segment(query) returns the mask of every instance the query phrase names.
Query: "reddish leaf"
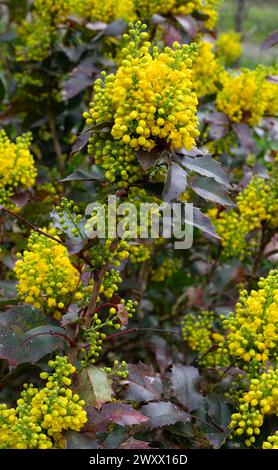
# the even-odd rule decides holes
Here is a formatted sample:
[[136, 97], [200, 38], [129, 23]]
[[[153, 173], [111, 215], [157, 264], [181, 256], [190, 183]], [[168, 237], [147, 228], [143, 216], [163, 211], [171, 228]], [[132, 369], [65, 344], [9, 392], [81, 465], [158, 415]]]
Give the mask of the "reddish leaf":
[[153, 348], [156, 358], [157, 363], [162, 373], [172, 364], [172, 357], [169, 350], [167, 342], [162, 337], [158, 336], [153, 336], [151, 340], [151, 344]]
[[121, 426], [129, 426], [138, 425], [144, 423], [148, 421], [148, 417], [145, 416], [140, 412], [134, 409], [131, 405], [119, 403], [110, 403], [103, 405], [100, 411], [93, 407], [87, 408], [88, 421], [84, 427], [84, 431], [90, 431], [95, 433], [108, 431], [107, 430], [112, 423], [117, 424]]
[[128, 401], [129, 400], [140, 402], [155, 400], [159, 399], [161, 395], [162, 391], [162, 383], [160, 377], [153, 371], [152, 367], [146, 365], [142, 363], [138, 364], [129, 364], [128, 368], [129, 372], [128, 379], [128, 385], [125, 397]]
[[175, 396], [187, 409], [189, 413], [202, 407], [204, 403], [204, 398], [201, 394], [199, 390], [199, 386], [200, 378], [199, 373], [197, 368], [191, 366], [175, 365], [172, 370], [171, 379], [173, 390]]
[[191, 37], [194, 38], [198, 33], [198, 28], [196, 20], [190, 15], [178, 15], [180, 16], [175, 16], [176, 19], [185, 32]]
[[178, 30], [168, 23], [163, 27], [163, 41], [165, 45], [166, 46], [171, 47], [174, 42], [176, 41], [180, 43], [182, 42], [182, 36], [180, 32]]
[[156, 402], [154, 403], [150, 403], [142, 407], [141, 411], [150, 418], [148, 425], [151, 430], [158, 427], [172, 425], [178, 422], [188, 423], [191, 419], [190, 416], [175, 405], [170, 402]]
[[132, 437], [130, 437], [127, 441], [123, 442], [120, 446], [121, 449], [149, 449], [149, 443], [144, 441], [137, 440]]
[[242, 145], [247, 152], [251, 152], [253, 148], [254, 142], [251, 129], [250, 128], [247, 124], [237, 123], [232, 126], [240, 141]]
[[124, 304], [119, 304], [116, 306], [117, 310], [117, 315], [119, 320], [122, 325], [127, 325], [128, 323], [128, 311]]
[[261, 47], [262, 50], [265, 50], [277, 44], [278, 42], [278, 31], [275, 31], [265, 40]]

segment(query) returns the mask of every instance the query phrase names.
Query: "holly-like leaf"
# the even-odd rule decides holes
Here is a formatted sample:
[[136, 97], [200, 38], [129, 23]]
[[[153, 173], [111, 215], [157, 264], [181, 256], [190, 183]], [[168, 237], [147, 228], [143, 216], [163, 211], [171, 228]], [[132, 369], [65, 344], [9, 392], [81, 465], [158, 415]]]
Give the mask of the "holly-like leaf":
[[151, 430], [158, 427], [167, 426], [172, 425], [178, 422], [184, 423], [188, 422], [192, 419], [189, 414], [183, 411], [177, 406], [170, 402], [155, 402], [153, 403], [149, 403], [141, 408], [143, 414], [149, 417], [149, 421], [148, 426]]
[[103, 404], [112, 401], [113, 392], [112, 385], [112, 381], [105, 372], [101, 370], [95, 366], [92, 365], [83, 369], [79, 376], [78, 391], [80, 395], [85, 401], [87, 405], [91, 405], [99, 409], [100, 409]]
[[204, 398], [201, 394], [198, 387], [199, 387], [200, 376], [199, 375], [198, 369], [192, 366], [184, 366], [179, 364], [173, 366], [171, 376], [171, 380], [174, 396], [178, 399], [180, 403], [184, 405], [189, 413], [200, 408], [204, 405]]
[[213, 178], [199, 177], [195, 177], [190, 180], [189, 184], [192, 190], [196, 193], [203, 198], [225, 206], [235, 206], [229, 196], [227, 192], [223, 187], [223, 186], [216, 182]]
[[120, 449], [149, 449], [149, 443], [145, 441], [141, 441], [133, 438], [134, 437], [131, 437], [128, 439], [120, 445]]
[[122, 426], [129, 426], [138, 425], [143, 423], [148, 422], [148, 417], [144, 416], [140, 411], [134, 409], [131, 405], [119, 403], [107, 403], [102, 406], [100, 411], [93, 407], [88, 407], [87, 410], [88, 421], [84, 427], [84, 431], [88, 431], [96, 433], [103, 432], [108, 430], [112, 423]]
[[124, 397], [128, 400], [139, 402], [145, 402], [154, 400], [158, 400], [161, 396], [162, 390], [162, 383], [160, 377], [153, 371], [152, 367], [146, 365], [142, 363], [137, 364], [129, 364], [128, 369], [129, 373], [128, 378], [128, 384], [127, 389]]
[[63, 350], [67, 350], [68, 344], [65, 337], [60, 335], [65, 333], [64, 329], [51, 325], [46, 325], [47, 318], [39, 311], [30, 306], [22, 305], [10, 309], [5, 312], [0, 314], [0, 357], [8, 360], [11, 365], [15, 365], [26, 362], [35, 363], [40, 359], [51, 352], [59, 349]]
[[227, 187], [230, 187], [229, 180], [227, 175], [220, 163], [215, 160], [211, 157], [207, 155], [208, 156], [203, 156], [195, 158], [190, 158], [192, 157], [185, 156], [181, 158], [178, 156], [174, 156], [181, 165], [187, 169], [195, 172], [204, 176], [210, 177], [215, 179], [218, 183], [222, 184]]
[[100, 170], [94, 169], [89, 172], [81, 169], [77, 169], [69, 175], [64, 178], [60, 180], [60, 182], [77, 181], [102, 181], [104, 177], [103, 178], [103, 174]]
[[274, 32], [263, 42], [262, 46], [261, 44], [261, 49], [264, 50], [268, 49], [268, 48], [272, 47], [277, 44], [278, 44], [278, 30]]
[[101, 447], [99, 443], [95, 440], [93, 436], [90, 436], [90, 434], [84, 434], [83, 432], [69, 431], [66, 435], [66, 449], [100, 449]]
[[252, 135], [252, 131], [250, 127], [246, 124], [241, 123], [237, 123], [232, 126], [234, 131], [239, 139], [240, 142], [243, 147], [247, 152], [251, 152], [253, 148], [254, 144], [254, 140]]
[[171, 202], [175, 200], [186, 190], [187, 182], [187, 172], [179, 165], [174, 162], [169, 165], [166, 182], [164, 187], [163, 194], [163, 200], [166, 202]]

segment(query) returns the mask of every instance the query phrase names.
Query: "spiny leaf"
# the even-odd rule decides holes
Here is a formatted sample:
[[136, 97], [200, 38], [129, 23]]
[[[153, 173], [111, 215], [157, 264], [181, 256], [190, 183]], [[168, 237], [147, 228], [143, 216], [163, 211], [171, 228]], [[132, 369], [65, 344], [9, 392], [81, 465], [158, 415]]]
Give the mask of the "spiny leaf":
[[109, 379], [106, 373], [95, 366], [92, 365], [83, 369], [79, 376], [78, 390], [80, 395], [86, 402], [88, 404], [100, 409], [103, 404], [112, 400], [113, 393], [112, 384], [112, 380]]
[[127, 390], [124, 397], [128, 400], [140, 402], [146, 401], [156, 400], [160, 398], [162, 391], [162, 383], [160, 377], [156, 375], [152, 368], [142, 363], [137, 364], [129, 364], [128, 369], [129, 373], [128, 378], [128, 383]]
[[170, 402], [157, 402], [153, 403], [150, 403], [142, 407], [141, 410], [143, 414], [149, 417], [149, 421], [148, 425], [151, 430], [158, 427], [167, 426], [172, 425], [178, 422], [182, 422], [185, 423], [191, 421], [190, 415], [181, 410], [179, 407]]
[[84, 427], [84, 431], [90, 431], [96, 433], [101, 432], [105, 432], [110, 427], [112, 423], [122, 426], [131, 426], [140, 424], [144, 423], [148, 421], [148, 417], [144, 416], [140, 411], [134, 409], [131, 405], [119, 403], [108, 403], [103, 405], [100, 411], [93, 407], [88, 407], [87, 410], [88, 421]]
[[202, 407], [204, 403], [204, 398], [201, 394], [198, 388], [199, 383], [200, 379], [199, 373], [197, 368], [191, 366], [175, 365], [172, 367], [171, 379], [174, 395], [178, 399], [180, 403], [184, 405], [189, 413], [197, 409]]
[[189, 184], [191, 189], [204, 199], [212, 201], [225, 206], [235, 206], [228, 194], [226, 190], [218, 183], [212, 178], [200, 177], [195, 177], [190, 180]]

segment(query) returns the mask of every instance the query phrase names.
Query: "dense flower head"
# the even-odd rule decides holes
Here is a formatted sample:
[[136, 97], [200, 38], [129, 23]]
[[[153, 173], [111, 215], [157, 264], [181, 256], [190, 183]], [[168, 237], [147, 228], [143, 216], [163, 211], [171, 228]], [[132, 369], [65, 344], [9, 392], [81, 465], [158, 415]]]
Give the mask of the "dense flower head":
[[267, 371], [250, 380], [249, 389], [239, 398], [238, 407], [238, 411], [231, 416], [230, 428], [233, 430], [233, 436], [243, 438], [246, 446], [249, 447], [255, 443], [256, 436], [260, 434], [260, 429], [264, 421], [265, 415], [278, 415], [278, 373], [277, 368], [269, 367]]
[[278, 429], [273, 435], [269, 436], [268, 435], [267, 441], [264, 441], [262, 447], [264, 449], [278, 449]]
[[242, 54], [241, 37], [240, 33], [233, 31], [220, 34], [216, 41], [215, 48], [216, 56], [222, 61], [226, 64], [231, 64], [237, 60]]
[[228, 257], [235, 256], [242, 258], [246, 255], [251, 253], [253, 249], [257, 246], [257, 241], [255, 235], [251, 240], [247, 240], [247, 236], [250, 232], [261, 228], [263, 221], [272, 224], [276, 221], [273, 218], [277, 210], [277, 186], [275, 178], [268, 180], [258, 176], [253, 176], [244, 190], [237, 196], [237, 208], [225, 212], [221, 212], [218, 219], [214, 220], [213, 223], [219, 236], [221, 237], [221, 243], [223, 247], [223, 254]]
[[0, 203], [5, 203], [7, 198], [12, 196], [21, 190], [29, 188], [34, 185], [37, 172], [34, 161], [34, 159], [29, 149], [31, 142], [31, 133], [24, 134], [17, 138], [15, 143], [11, 142], [3, 129], [0, 132]]
[[247, 291], [242, 291], [239, 301], [236, 305], [236, 311], [227, 318], [223, 318], [223, 326], [227, 333], [222, 346], [223, 351], [228, 353], [239, 362], [245, 364], [252, 363], [259, 366], [277, 358], [278, 338], [278, 270], [271, 270], [267, 278], [261, 278], [258, 285], [260, 289], [251, 291], [249, 295]]
[[[223, 112], [234, 122], [248, 123], [251, 127], [257, 125], [267, 111], [270, 106], [273, 112], [277, 112], [277, 103], [278, 87], [270, 83], [266, 79], [266, 69], [263, 67], [258, 67], [254, 70], [242, 69], [237, 73], [232, 72], [223, 75], [221, 82], [223, 87], [217, 95], [216, 103], [218, 110]], [[272, 107], [270, 103], [276, 103]]]
[[167, 48], [161, 53], [147, 41], [148, 35], [144, 30], [145, 26], [138, 22], [124, 37], [128, 43], [122, 52], [125, 57], [116, 74], [103, 75], [103, 79], [96, 80], [94, 87], [94, 99], [90, 106], [89, 113], [83, 113], [88, 125], [104, 122], [112, 122], [111, 134], [114, 139], [127, 145], [132, 150], [144, 149], [149, 151], [161, 141], [167, 142], [174, 148], [184, 147], [188, 149], [192, 148], [199, 133], [197, 126], [198, 122], [196, 115], [197, 97], [192, 90], [191, 69], [194, 46], [174, 44], [173, 49]]
[[108, 23], [120, 18], [124, 20], [132, 20], [136, 18], [134, 0], [128, 0], [124, 1], [118, 0], [103, 0], [101, 3], [97, 0], [77, 0], [74, 9], [76, 13], [80, 16], [89, 20], [98, 21], [102, 21]]
[[204, 41], [199, 44], [198, 53], [195, 57], [193, 61], [192, 70], [192, 81], [193, 87], [198, 97], [217, 93], [219, 87], [220, 77], [222, 78], [226, 73], [223, 67], [218, 60], [217, 60], [213, 51], [213, 44], [207, 41]]
[[207, 367], [211, 367], [228, 365], [228, 355], [222, 351], [219, 351], [219, 345], [224, 339], [223, 333], [217, 324], [217, 315], [212, 311], [203, 310], [198, 313], [189, 313], [185, 315], [181, 323], [182, 327], [182, 338], [192, 350], [197, 352], [199, 357], [198, 362], [199, 364]]
[[153, 269], [151, 280], [157, 282], [163, 282], [169, 278], [176, 272], [178, 271], [180, 264], [179, 259], [177, 258], [166, 258], [158, 267]]
[[[20, 259], [16, 263], [14, 269], [18, 282], [17, 288], [20, 295], [24, 300], [26, 304], [30, 304], [37, 308], [42, 308], [48, 314], [52, 314], [56, 319], [60, 319], [64, 308], [73, 300], [77, 301], [82, 298], [82, 294], [79, 290], [79, 281], [80, 277], [78, 272], [71, 262], [66, 247], [60, 243], [39, 233], [32, 232], [28, 240], [27, 249], [23, 253], [18, 255]], [[49, 228], [46, 233], [58, 240], [60, 239], [55, 228]]]
[[79, 432], [87, 420], [87, 415], [83, 408], [86, 403], [68, 387], [72, 384], [69, 376], [73, 374], [76, 370], [74, 366], [68, 362], [67, 357], [56, 356], [55, 360], [50, 360], [48, 364], [53, 373], [41, 372], [40, 378], [47, 381], [44, 387], [40, 389], [34, 387], [33, 384], [24, 384], [24, 389], [21, 394], [21, 398], [17, 400], [17, 406], [14, 408], [9, 408], [4, 404], [0, 405], [0, 448], [35, 449], [63, 448], [66, 445], [63, 437], [63, 432], [69, 429]]

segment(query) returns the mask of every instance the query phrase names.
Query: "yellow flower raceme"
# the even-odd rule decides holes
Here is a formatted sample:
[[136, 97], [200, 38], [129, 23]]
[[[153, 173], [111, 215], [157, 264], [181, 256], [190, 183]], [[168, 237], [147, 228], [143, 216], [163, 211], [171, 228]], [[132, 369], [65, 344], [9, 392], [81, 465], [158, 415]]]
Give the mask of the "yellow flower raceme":
[[67, 357], [56, 356], [55, 361], [49, 361], [49, 366], [54, 371], [50, 374], [45, 372], [41, 373], [41, 378], [47, 381], [45, 387], [41, 389], [36, 388], [31, 384], [25, 384], [20, 400], [18, 398], [16, 408], [9, 408], [4, 404], [0, 405], [0, 448], [11, 449], [36, 449], [65, 448], [65, 441], [63, 436], [63, 432], [70, 429], [79, 432], [87, 421], [87, 415], [83, 408], [85, 403], [78, 395], [73, 393], [69, 387], [71, 383], [69, 376], [75, 372], [75, 367], [68, 363]]
[[267, 361], [276, 359], [278, 352], [278, 270], [271, 270], [267, 278], [261, 278], [259, 282], [259, 290], [254, 290], [248, 295], [247, 291], [243, 291], [239, 300], [236, 306], [236, 312], [230, 314], [229, 318], [223, 318], [223, 326], [227, 333], [221, 349], [228, 353], [234, 358], [244, 364], [252, 363], [259, 366], [267, 363]]
[[232, 31], [220, 34], [216, 41], [215, 48], [215, 52], [217, 57], [226, 64], [231, 64], [241, 56], [242, 52], [242, 47], [240, 42], [241, 36], [239, 33]]
[[251, 253], [254, 248], [256, 247], [257, 243], [255, 238], [247, 241], [246, 237], [250, 232], [261, 228], [263, 222], [267, 222], [272, 225], [275, 221], [273, 218], [277, 210], [277, 204], [278, 200], [276, 178], [274, 177], [267, 180], [255, 175], [250, 181], [246, 188], [241, 192], [237, 198], [237, 202], [238, 208], [225, 212], [221, 212], [219, 216], [213, 223], [219, 236], [221, 237], [221, 241], [224, 251], [224, 255], [229, 256], [235, 256], [242, 258], [246, 255]]
[[[79, 290], [79, 274], [72, 264], [69, 257], [66, 247], [55, 241], [39, 233], [34, 232], [29, 236], [27, 248], [22, 255], [19, 254], [20, 259], [16, 262], [14, 269], [18, 282], [17, 288], [20, 295], [24, 300], [26, 304], [30, 304], [37, 308], [42, 308], [45, 312], [53, 315], [56, 319], [60, 319], [63, 311], [64, 307], [74, 300], [78, 301], [82, 298], [82, 294]], [[47, 233], [59, 240], [59, 237], [55, 229], [48, 229]]]
[[219, 345], [224, 339], [223, 333], [219, 332], [219, 328], [217, 325], [217, 317], [215, 313], [211, 311], [207, 311], [203, 310], [197, 314], [190, 313], [185, 315], [182, 321], [182, 335], [183, 339], [189, 346], [192, 350], [197, 352], [200, 357], [198, 363], [206, 367], [224, 366], [229, 364], [229, 359], [227, 354], [222, 351], [219, 351]]
[[223, 80], [223, 77], [226, 73], [223, 67], [220, 63], [216, 58], [213, 52], [213, 44], [206, 41], [199, 43], [198, 53], [193, 61], [192, 70], [192, 81], [193, 87], [198, 97], [216, 93], [219, 89], [220, 76]]
[[34, 162], [34, 159], [29, 149], [31, 141], [31, 136], [29, 133], [21, 136], [16, 139], [16, 143], [12, 143], [6, 135], [3, 129], [0, 133], [0, 203], [5, 203], [7, 198], [12, 196], [21, 190], [29, 188], [34, 185], [37, 172]]
[[265, 415], [274, 415], [278, 416], [278, 371], [271, 366], [267, 371], [255, 378], [250, 380], [249, 390], [239, 399], [238, 408], [238, 412], [232, 414], [231, 419], [230, 426], [233, 430], [233, 436], [245, 438], [245, 445], [248, 447], [252, 446], [255, 442], [256, 436], [260, 434], [260, 429], [264, 421]]
[[221, 81], [223, 88], [217, 95], [216, 104], [218, 110], [223, 112], [234, 122], [239, 122], [248, 124], [253, 127], [258, 124], [269, 108], [274, 112], [277, 105], [277, 101], [278, 87], [274, 88], [275, 84], [270, 84], [266, 79], [266, 72], [265, 68], [259, 67], [254, 70], [242, 69], [237, 73], [231, 72], [222, 76]]
[[213, 29], [218, 19], [218, 12], [217, 10], [221, 4], [221, 0], [176, 0], [173, 12], [175, 14], [190, 15], [195, 12], [201, 14], [209, 16], [204, 22], [205, 26], [209, 29]]
[[155, 269], [153, 269], [152, 276], [152, 281], [159, 282], [163, 282], [173, 275], [179, 268], [180, 264], [178, 258], [167, 258]]

